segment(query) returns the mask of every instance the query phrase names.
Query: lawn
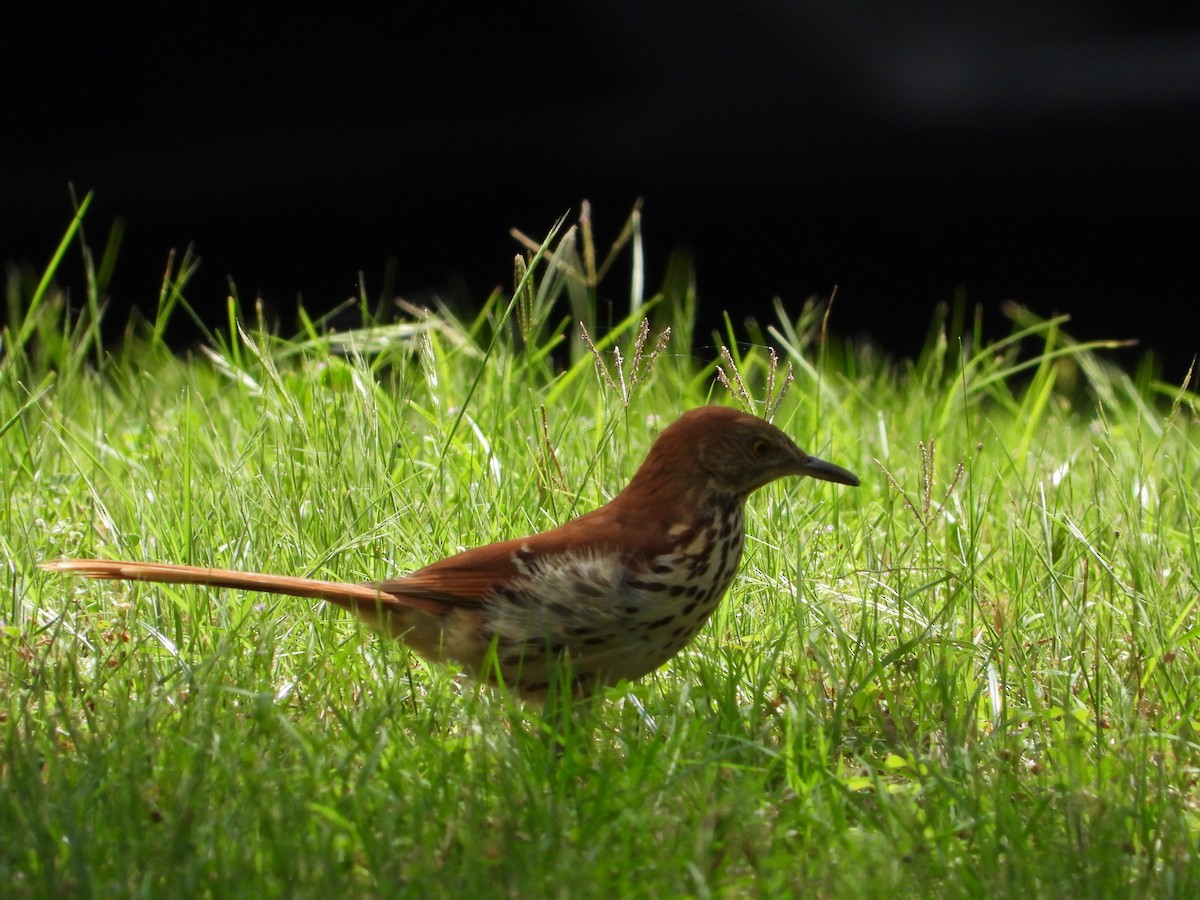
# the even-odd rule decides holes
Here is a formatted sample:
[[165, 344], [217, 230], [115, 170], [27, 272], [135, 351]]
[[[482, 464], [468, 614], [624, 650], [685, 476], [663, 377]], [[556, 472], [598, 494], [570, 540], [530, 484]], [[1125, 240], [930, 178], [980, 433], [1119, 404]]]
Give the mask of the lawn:
[[[341, 312], [362, 323], [349, 330], [307, 318], [287, 337], [250, 302], [229, 301], [229, 326], [176, 353], [162, 339], [171, 316], [188, 316], [186, 253], [168, 269], [158, 312], [106, 347], [97, 330], [111, 254], [87, 255], [89, 277], [68, 294], [54, 279], [10, 275], [0, 363], [0, 529], [0, 892], [9, 897], [646, 896], [1200, 896], [1200, 659], [1200, 473], [1196, 392], [1156, 381], [1152, 362], [1126, 374], [1105, 361], [1106, 345], [1073, 342], [1066, 318], [1044, 320], [1011, 306], [1012, 334], [988, 340], [965, 306], [938, 315], [922, 353], [905, 362], [837, 337], [839, 303], [777, 303], [775, 319], [697, 335], [690, 271], [674, 260], [657, 294], [644, 288], [636, 216], [608, 259], [599, 259], [587, 224], [557, 231], [516, 260], [512, 292], [497, 292], [472, 311], [396, 309], [362, 297]], [[711, 402], [764, 412], [809, 451], [858, 473], [861, 488], [785, 479], [750, 497], [746, 551], [732, 590], [698, 640], [655, 675], [576, 703], [526, 703], [423, 660], [321, 602], [201, 588], [90, 582], [37, 570], [38, 560], [68, 556], [170, 561], [361, 582], [400, 574], [466, 547], [545, 529], [609, 500], [632, 475], [659, 430], [683, 410]], [[61, 252], [81, 252], [74, 226]]]

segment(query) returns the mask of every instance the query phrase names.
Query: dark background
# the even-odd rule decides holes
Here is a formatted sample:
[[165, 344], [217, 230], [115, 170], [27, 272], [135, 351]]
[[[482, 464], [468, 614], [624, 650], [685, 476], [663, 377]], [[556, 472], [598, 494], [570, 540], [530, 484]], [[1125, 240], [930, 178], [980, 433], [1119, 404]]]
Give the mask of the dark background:
[[[355, 294], [360, 269], [373, 296], [393, 261], [396, 294], [482, 297], [511, 280], [512, 225], [539, 239], [560, 215], [590, 198], [601, 244], [614, 236], [636, 198], [643, 196], [650, 292], [676, 245], [694, 251], [702, 315], [766, 313], [775, 294], [797, 308], [806, 296], [839, 288], [834, 325], [845, 334], [869, 335], [899, 356], [916, 352], [938, 304], [960, 292], [985, 308], [993, 335], [1006, 331], [999, 304], [1012, 298], [1042, 313], [1070, 312], [1075, 336], [1138, 338], [1164, 360], [1164, 375], [1178, 382], [1200, 345], [1197, 201], [1200, 197], [1200, 21], [1143, 4], [1039, 2], [971, 5], [773, 2], [732, 7], [710, 3], [446, 5], [386, 12], [350, 5], [330, 11], [161, 7], [132, 14], [101, 6], [56, 19], [8, 10], [0, 38], [7, 95], [0, 173], [0, 258], [43, 269], [71, 217], [67, 184], [97, 193], [85, 230], [95, 246], [118, 215], [127, 225], [110, 300], [117, 335], [131, 305], [153, 312], [166, 252], [193, 243], [204, 263], [187, 293], [190, 304], [219, 324], [230, 278], [244, 300], [260, 294], [289, 329], [297, 295], [317, 313]], [[616, 299], [628, 296], [623, 273], [608, 288]], [[75, 255], [63, 275], [78, 290]]]

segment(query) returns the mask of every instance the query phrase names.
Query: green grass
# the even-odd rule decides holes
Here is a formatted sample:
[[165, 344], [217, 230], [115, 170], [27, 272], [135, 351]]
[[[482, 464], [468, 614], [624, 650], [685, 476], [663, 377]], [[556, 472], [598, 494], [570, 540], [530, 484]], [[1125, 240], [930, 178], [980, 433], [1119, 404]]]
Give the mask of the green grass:
[[[1200, 893], [1200, 663], [1197, 659], [1200, 489], [1196, 394], [1106, 367], [1101, 347], [1076, 344], [1053, 322], [1013, 309], [1013, 337], [987, 345], [961, 315], [936, 321], [923, 354], [904, 365], [825, 335], [818, 307], [784, 310], [766, 332], [753, 325], [692, 344], [694, 306], [685, 263], [673, 262], [663, 292], [606, 324], [590, 234], [585, 228], [548, 241], [576, 276], [531, 255], [517, 267], [516, 303], [497, 293], [469, 321], [444, 312], [332, 334], [317, 321], [286, 339], [231, 305], [231, 328], [182, 356], [162, 345], [165, 317], [186, 314], [187, 258], [167, 278], [158, 315], [106, 350], [96, 335], [109, 252], [71, 308], [52, 279], [10, 277], [0, 371], [0, 546], [0, 892], [7, 896], [771, 896], [1195, 896]], [[86, 582], [38, 572], [36, 561], [65, 555], [152, 559], [363, 581], [401, 573], [467, 546], [549, 527], [610, 498], [635, 470], [659, 427], [688, 406], [731, 399], [715, 376], [723, 342], [749, 394], [765, 396], [772, 345], [796, 374], [774, 418], [805, 447], [860, 474], [861, 489], [785, 481], [750, 500], [747, 551], [733, 590], [698, 642], [655, 676], [569, 709], [534, 707], [471, 684], [318, 603], [196, 588]], [[554, 318], [564, 295], [609, 367], [606, 380], [574, 324]], [[633, 349], [643, 315], [654, 324], [639, 361]], [[665, 350], [651, 350], [664, 325], [674, 330]]]

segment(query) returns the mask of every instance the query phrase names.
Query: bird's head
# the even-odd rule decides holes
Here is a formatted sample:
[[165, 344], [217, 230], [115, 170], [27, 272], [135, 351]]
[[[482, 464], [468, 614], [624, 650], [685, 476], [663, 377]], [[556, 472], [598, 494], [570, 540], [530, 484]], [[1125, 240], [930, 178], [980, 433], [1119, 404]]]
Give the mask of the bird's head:
[[723, 407], [707, 406], [688, 411], [662, 432], [652, 449], [643, 468], [688, 477], [688, 473], [702, 473], [710, 489], [743, 497], [774, 480], [791, 475], [805, 476], [851, 486], [859, 486], [859, 479], [848, 470], [810, 455], [802, 450], [781, 430], [754, 415]]

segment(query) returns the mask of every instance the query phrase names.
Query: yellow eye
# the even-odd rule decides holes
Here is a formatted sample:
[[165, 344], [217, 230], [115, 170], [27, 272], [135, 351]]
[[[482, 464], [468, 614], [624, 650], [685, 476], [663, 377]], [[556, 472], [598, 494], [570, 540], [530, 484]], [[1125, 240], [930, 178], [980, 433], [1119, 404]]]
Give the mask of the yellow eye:
[[751, 451], [753, 456], [760, 458], [766, 455], [769, 449], [769, 442], [762, 438], [754, 440], [751, 446]]

